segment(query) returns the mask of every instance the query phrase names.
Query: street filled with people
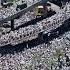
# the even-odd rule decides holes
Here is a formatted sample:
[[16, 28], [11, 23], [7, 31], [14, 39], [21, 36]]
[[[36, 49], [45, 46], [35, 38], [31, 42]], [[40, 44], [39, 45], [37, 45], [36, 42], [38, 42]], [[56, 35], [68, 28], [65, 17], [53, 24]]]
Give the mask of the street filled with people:
[[10, 6], [12, 7], [2, 8], [0, 10], [0, 20], [3, 19], [7, 18], [8, 17], [17, 13], [16, 8], [14, 6]]
[[[48, 18], [44, 19], [36, 23], [36, 24], [33, 25], [28, 25], [28, 26], [22, 27], [17, 30], [14, 30], [12, 31], [11, 28], [4, 28], [4, 27], [0, 27], [0, 70], [70, 70], [70, 30], [67, 31], [67, 32], [63, 32], [63, 33], [61, 33], [63, 30], [60, 31], [57, 31], [58, 33], [57, 34], [59, 34], [59, 36], [57, 35], [58, 37], [55, 37], [55, 35], [53, 36], [52, 37], [55, 37], [55, 38], [53, 38], [52, 40], [49, 40], [48, 42], [46, 41], [51, 38], [51, 35], [53, 35], [54, 33], [50, 33], [51, 31], [53, 31], [53, 30], [56, 31], [57, 28], [61, 27], [61, 25], [62, 25], [66, 23], [65, 21], [68, 20], [70, 18], [70, 3], [66, 3], [65, 7], [63, 9], [61, 9], [58, 12], [56, 12], [57, 13], [51, 16], [51, 17], [48, 17]], [[36, 16], [34, 12], [31, 12], [29, 11], [20, 17], [19, 19], [16, 19], [14, 20], [14, 26], [15, 28], [18, 27], [19, 25], [25, 24], [27, 22], [37, 17]], [[15, 8], [14, 6], [8, 7], [4, 9], [3, 7], [2, 9], [0, 10], [0, 19], [3, 19], [14, 14], [17, 13], [16, 9]], [[38, 38], [40, 33], [44, 32], [49, 33], [48, 36], [45, 36], [45, 39], [48, 39], [43, 42], [35, 46], [35, 45], [32, 45], [35, 44], [33, 41], [32, 44], [30, 43], [33, 40], [35, 41], [35, 39]], [[38, 1], [38, 0], [32, 0], [30, 1], [30, 0], [27, 1], [29, 5], [30, 3], [33, 4], [34, 3], [34, 1], [36, 2], [36, 1]], [[9, 23], [12, 24], [8, 21], [7, 25]], [[41, 39], [41, 36], [39, 40], [43, 40]], [[7, 33], [8, 31], [9, 33]], [[60, 35], [59, 33], [61, 33]], [[46, 38], [46, 37], [48, 37], [48, 38]], [[20, 45], [21, 43], [22, 45]], [[67, 24], [68, 27], [68, 24]], [[24, 44], [24, 43], [26, 43]], [[70, 22], [69, 22], [70, 23]], [[70, 25], [69, 25], [70, 26]], [[64, 26], [65, 27], [65, 26]], [[68, 28], [67, 28], [68, 29]], [[70, 28], [69, 28], [70, 29]], [[9, 31], [10, 31], [10, 32]], [[10, 46], [9, 46], [10, 45]], [[11, 46], [12, 45], [12, 46]]]
[[26, 23], [27, 22], [32, 20], [36, 18], [36, 16], [34, 12], [32, 12], [28, 11], [28, 12], [22, 15], [19, 19], [15, 19], [14, 22], [14, 28], [15, 28], [21, 25]]
[[[4, 7], [0, 7], [0, 21], [1, 19], [4, 19], [12, 15], [16, 14], [18, 11], [16, 9], [17, 8], [17, 3], [16, 2], [13, 2], [13, 5], [12, 6], [7, 6], [7, 8], [4, 8]], [[26, 2], [28, 4], [27, 7], [31, 6], [32, 5], [38, 2], [38, 0], [35, 0], [32, 2], [32, 1], [28, 0]], [[19, 4], [21, 1], [19, 1]], [[21, 11], [19, 10], [19, 11]]]
[[[66, 9], [64, 10], [63, 9], [54, 15], [39, 22], [36, 22], [38, 23], [34, 25], [30, 25], [28, 26], [23, 28], [23, 27], [19, 29], [14, 31], [9, 31], [11, 32], [4, 35], [3, 34], [0, 38], [0, 44], [1, 46], [9, 44], [14, 44], [15, 45], [21, 43], [25, 41], [27, 41], [37, 38], [39, 33], [44, 31], [45, 30], [47, 31], [45, 32], [50, 32], [50, 31], [55, 29], [59, 27], [59, 26], [63, 24], [64, 21], [70, 18], [69, 9], [68, 8], [70, 7], [68, 3], [66, 6], [67, 6]], [[67, 8], [67, 11], [65, 11], [66, 10]]]
[[[4, 54], [0, 53], [0, 69], [3, 70], [69, 70], [70, 68], [70, 31], [66, 32], [66, 33], [62, 35], [57, 38], [53, 39], [53, 40], [46, 44], [45, 43], [35, 46], [33, 47], [35, 48], [31, 48], [30, 50], [30, 48], [24, 51], [19, 51], [21, 52], [16, 53], [16, 49], [15, 51], [12, 51], [10, 48], [10, 46], [8, 50], [14, 53], [12, 54], [13, 53], [8, 53], [6, 54], [6, 49], [3, 49], [2, 52], [5, 52]], [[20, 47], [19, 49], [21, 49]]]

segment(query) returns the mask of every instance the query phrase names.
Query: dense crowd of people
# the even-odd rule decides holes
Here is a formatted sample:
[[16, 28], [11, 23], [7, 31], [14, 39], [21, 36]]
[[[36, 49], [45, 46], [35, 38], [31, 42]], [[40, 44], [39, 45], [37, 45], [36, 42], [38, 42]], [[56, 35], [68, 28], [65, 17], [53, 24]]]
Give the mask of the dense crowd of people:
[[19, 19], [15, 19], [14, 22], [14, 28], [18, 27], [20, 25], [24, 24], [29, 21], [31, 21], [31, 20], [36, 18], [36, 16], [34, 12], [32, 12], [28, 11], [28, 12], [22, 15]]
[[[10, 53], [2, 55], [0, 52], [0, 69], [3, 70], [69, 70], [70, 68], [70, 54], [69, 56], [70, 52], [70, 31], [67, 32], [61, 36], [51, 41], [47, 44], [44, 43], [34, 47], [35, 48], [27, 49], [27, 50], [16, 53], [15, 51], [11, 51], [15, 53], [13, 54], [8, 54]], [[5, 49], [4, 50], [5, 52]]]
[[[37, 38], [37, 37], [39, 33], [44, 31], [45, 29], [47, 32], [51, 32], [50, 31], [55, 29], [61, 25], [62, 25], [64, 21], [70, 18], [70, 14], [69, 14], [68, 10], [66, 11], [62, 10], [60, 11], [56, 14], [51, 17], [50, 17], [39, 22], [36, 23], [38, 24], [33, 25], [29, 25], [29, 26], [22, 28], [18, 29], [20, 30], [11, 31], [11, 32], [1, 36], [0, 39], [0, 45], [3, 46], [1, 45], [12, 44], [16, 44], [24, 42], [22, 41], [27, 41]], [[68, 6], [70, 4], [66, 5]], [[66, 7], [68, 8], [70, 7], [68, 7]]]
[[[20, 46], [19, 50], [20, 49], [21, 50], [22, 49], [22, 51], [18, 52], [16, 52], [18, 49], [16, 49], [13, 51], [9, 48], [11, 48], [10, 46], [6, 51], [6, 48], [4, 48], [0, 47], [0, 70], [70, 70], [70, 31], [69, 31], [67, 32], [66, 32], [62, 35], [57, 38], [54, 39], [46, 44], [47, 43], [45, 43], [35, 46], [32, 48], [30, 49], [29, 47], [27, 50], [23, 50]], [[23, 43], [23, 41], [26, 41], [31, 40], [37, 38], [39, 33], [43, 31], [47, 31], [48, 32], [55, 29], [61, 25], [62, 25], [64, 21], [70, 18], [70, 5], [68, 4], [67, 4], [64, 9], [63, 9], [51, 17], [45, 19], [39, 22], [36, 22], [38, 23], [34, 25], [30, 25], [26, 27], [22, 28], [18, 29], [20, 30], [10, 31], [11, 32], [6, 34], [6, 33], [0, 35], [0, 46], [3, 46], [7, 44], [11, 44], [14, 45], [19, 43]], [[25, 23], [21, 21], [24, 20], [25, 22], [31, 20], [28, 18], [32, 18], [35, 16], [31, 16], [34, 15], [32, 11], [32, 14], [29, 11], [26, 15], [27, 15], [25, 19], [24, 18], [25, 14], [24, 16], [21, 17], [23, 18], [20, 18], [20, 21], [15, 20], [16, 24], [14, 25], [18, 26], [20, 22], [21, 24]], [[12, 53], [6, 53], [2, 54], [2, 52], [7, 52], [9, 50], [11, 52], [13, 52], [13, 55]], [[29, 13], [30, 15], [30, 16], [28, 15]], [[23, 44], [22, 46], [24, 47]]]
[[[3, 8], [0, 8], [0, 19], [4, 19], [8, 17], [17, 13], [19, 11], [16, 10], [17, 4], [18, 3], [14, 3], [12, 6], [5, 8], [1, 7]], [[39, 1], [38, 0], [34, 0], [34, 2], [32, 4], [32, 0], [30, 1], [31, 0], [27, 0], [27, 5], [28, 3], [29, 5], [26, 6], [30, 7], [28, 6], [31, 5], [30, 6], [35, 3]], [[19, 2], [21, 2], [20, 0]]]
[[13, 6], [9, 7], [0, 9], [0, 19], [4, 19], [8, 17], [9, 16], [13, 15], [17, 13], [16, 8]]

